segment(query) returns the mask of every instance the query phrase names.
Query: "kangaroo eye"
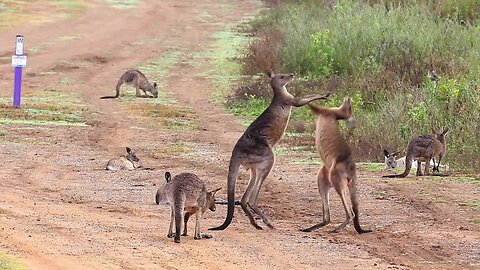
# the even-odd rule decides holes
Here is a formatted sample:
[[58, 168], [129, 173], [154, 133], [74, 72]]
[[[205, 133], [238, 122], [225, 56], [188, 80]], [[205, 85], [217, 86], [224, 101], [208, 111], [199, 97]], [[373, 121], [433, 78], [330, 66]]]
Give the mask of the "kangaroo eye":
[[281, 76], [282, 80], [284, 77], [285, 76]]

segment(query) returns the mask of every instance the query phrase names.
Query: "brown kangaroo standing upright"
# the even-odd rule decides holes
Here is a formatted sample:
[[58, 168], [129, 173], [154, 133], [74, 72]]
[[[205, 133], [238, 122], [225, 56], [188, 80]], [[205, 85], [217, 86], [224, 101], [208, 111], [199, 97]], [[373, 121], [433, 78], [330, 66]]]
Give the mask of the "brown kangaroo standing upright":
[[[215, 202], [215, 194], [220, 188], [207, 192], [204, 182], [199, 179], [197, 175], [190, 173], [182, 173], [175, 176], [172, 180], [170, 172], [165, 172], [165, 182], [162, 187], [159, 188], [156, 195], [156, 203], [165, 202], [169, 203], [171, 207], [171, 217], [169, 229], [167, 237], [172, 238], [173, 236], [176, 243], [180, 243], [180, 234], [182, 223], [182, 217], [184, 222], [184, 228], [182, 236], [187, 236], [187, 224], [190, 216], [196, 213], [196, 222], [194, 239], [211, 238], [212, 236], [208, 234], [200, 234], [200, 221], [203, 213], [208, 209], [212, 211], [216, 211]], [[173, 225], [175, 222], [175, 234], [173, 231]]]
[[275, 157], [272, 149], [283, 135], [287, 126], [290, 116], [292, 106], [300, 107], [312, 101], [320, 99], [326, 99], [329, 95], [317, 95], [310, 97], [300, 99], [293, 96], [286, 90], [286, 85], [294, 79], [294, 74], [269, 74], [271, 79], [270, 83], [273, 90], [273, 98], [271, 103], [263, 113], [255, 120], [251, 124], [237, 142], [233, 149], [229, 165], [227, 185], [228, 207], [226, 219], [222, 225], [214, 228], [210, 228], [210, 230], [222, 230], [228, 227], [233, 218], [235, 201], [235, 186], [240, 166], [242, 165], [250, 170], [250, 178], [247, 189], [242, 197], [240, 204], [253, 226], [258, 229], [263, 229], [256, 222], [248, 207], [261, 217], [263, 221], [268, 227], [273, 228], [273, 227], [266, 217], [257, 206], [257, 201], [262, 184], [274, 165]]
[[[421, 135], [412, 139], [409, 143], [407, 147], [407, 153], [405, 159], [405, 169], [402, 174], [394, 175], [386, 175], [382, 177], [391, 178], [402, 178], [406, 177], [409, 173], [412, 167], [413, 160], [417, 160], [417, 169], [416, 176], [422, 176], [421, 167], [421, 162], [426, 162], [426, 164], [430, 164], [430, 162], [433, 158], [433, 171], [439, 171], [440, 163], [442, 159], [446, 152], [446, 134], [448, 133], [448, 129], [446, 129], [439, 133], [432, 129], [432, 134]], [[425, 166], [425, 175], [429, 175], [429, 166]], [[438, 157], [438, 164], [435, 164], [435, 157]]]
[[153, 83], [153, 85], [151, 84], [143, 73], [137, 69], [130, 69], [125, 72], [120, 78], [117, 83], [116, 88], [116, 96], [107, 96], [101, 97], [101, 99], [116, 98], [120, 97], [120, 90], [121, 86], [125, 83], [129, 85], [133, 85], [136, 90], [136, 96], [141, 98], [141, 94], [140, 90], [144, 91], [144, 97], [148, 97], [147, 92], [151, 93], [153, 97], [158, 98], [158, 91], [156, 82]]
[[[329, 191], [332, 185], [341, 198], [346, 214], [346, 218], [344, 222], [335, 228], [333, 232], [339, 232], [347, 225], [353, 221], [355, 229], [359, 234], [371, 232], [371, 230], [362, 229], [359, 222], [359, 209], [357, 195], [357, 186], [356, 166], [352, 156], [352, 152], [350, 147], [340, 132], [337, 121], [341, 119], [346, 119], [348, 123], [353, 123], [351, 99], [349, 97], [345, 97], [342, 105], [337, 108], [330, 108], [320, 107], [309, 104], [309, 106], [318, 117], [316, 128], [316, 147], [323, 161], [323, 165], [317, 176], [318, 189], [322, 200], [323, 216], [323, 221], [309, 228], [301, 229], [301, 231], [309, 232], [322, 227], [330, 223], [329, 200]], [[347, 196], [350, 195], [350, 203]]]

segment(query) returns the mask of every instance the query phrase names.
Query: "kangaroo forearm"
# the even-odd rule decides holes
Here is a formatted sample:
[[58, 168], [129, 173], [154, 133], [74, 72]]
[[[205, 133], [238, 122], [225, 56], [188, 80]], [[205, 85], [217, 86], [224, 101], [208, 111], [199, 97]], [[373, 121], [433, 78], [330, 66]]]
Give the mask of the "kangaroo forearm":
[[322, 99], [325, 100], [329, 95], [330, 94], [327, 94], [323, 95], [318, 95], [307, 97], [301, 99], [297, 98], [294, 98], [293, 103], [292, 105], [296, 107], [300, 107], [305, 105], [313, 101]]

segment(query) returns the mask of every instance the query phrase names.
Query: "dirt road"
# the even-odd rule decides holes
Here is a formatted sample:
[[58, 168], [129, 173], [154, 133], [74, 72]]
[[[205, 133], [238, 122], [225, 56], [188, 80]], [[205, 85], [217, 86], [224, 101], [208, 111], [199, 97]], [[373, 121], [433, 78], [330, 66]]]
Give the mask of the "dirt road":
[[[321, 212], [315, 178], [319, 165], [307, 162], [298, 162], [298, 154], [279, 151], [275, 168], [267, 180], [259, 203], [278, 229], [256, 231], [238, 208], [232, 224], [226, 231], [214, 232], [214, 239], [194, 241], [192, 236], [184, 237], [180, 246], [166, 237], [170, 208], [154, 205], [154, 196], [166, 170], [176, 173], [194, 171], [212, 187], [226, 187], [227, 165], [231, 149], [244, 128], [236, 122], [238, 118], [225, 113], [221, 104], [213, 102], [214, 81], [207, 71], [212, 64], [204, 54], [212, 50], [213, 34], [236, 25], [263, 7], [259, 1], [221, 0], [145, 0], [137, 6], [124, 9], [113, 8], [101, 1], [88, 1], [86, 8], [71, 18], [44, 24], [28, 23], [0, 32], [0, 44], [11, 44], [16, 33], [25, 35], [28, 48], [29, 63], [25, 73], [25, 107], [47, 95], [57, 95], [56, 102], [68, 104], [61, 110], [77, 108], [81, 112], [86, 125], [27, 124], [0, 122], [0, 155], [3, 165], [0, 169], [0, 252], [15, 256], [30, 269], [327, 269], [480, 269], [480, 190], [478, 182], [469, 178], [408, 178], [400, 180], [384, 180], [365, 166], [359, 165], [361, 223], [375, 232], [358, 236], [351, 227], [338, 234], [327, 233], [331, 227], [312, 233], [300, 233], [298, 229], [320, 221]], [[113, 94], [116, 81], [126, 68], [145, 66], [152, 79], [160, 82], [163, 93], [158, 99], [135, 99], [130, 91], [120, 100], [100, 100], [100, 96]], [[121, 154], [125, 146], [133, 147], [145, 167], [155, 169], [112, 173], [103, 169], [108, 159]], [[9, 72], [2, 72], [0, 95], [9, 105], [12, 76], [8, 58], [13, 49], [3, 46], [0, 50], [0, 68]], [[215, 213], [207, 212], [202, 225], [204, 229], [221, 224], [226, 213], [226, 208], [220, 205]], [[341, 222], [344, 215], [338, 196], [331, 194], [333, 225]], [[243, 192], [248, 175], [242, 172], [236, 194]], [[42, 12], [57, 12], [52, 8], [43, 8]], [[290, 149], [284, 141], [278, 149]], [[225, 199], [225, 189], [217, 196]], [[175, 60], [159, 62], [169, 57]], [[168, 122], [170, 117], [178, 122]]]

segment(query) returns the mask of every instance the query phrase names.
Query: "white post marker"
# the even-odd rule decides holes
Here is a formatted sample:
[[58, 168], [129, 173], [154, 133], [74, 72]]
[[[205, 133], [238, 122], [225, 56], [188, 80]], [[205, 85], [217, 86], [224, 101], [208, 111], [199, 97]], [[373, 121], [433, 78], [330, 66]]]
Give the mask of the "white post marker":
[[22, 69], [26, 67], [27, 61], [27, 56], [23, 55], [24, 49], [24, 37], [21, 35], [16, 35], [16, 44], [15, 55], [12, 56], [12, 65], [15, 69], [14, 83], [14, 87], [13, 106], [16, 108], [20, 108], [21, 101]]

